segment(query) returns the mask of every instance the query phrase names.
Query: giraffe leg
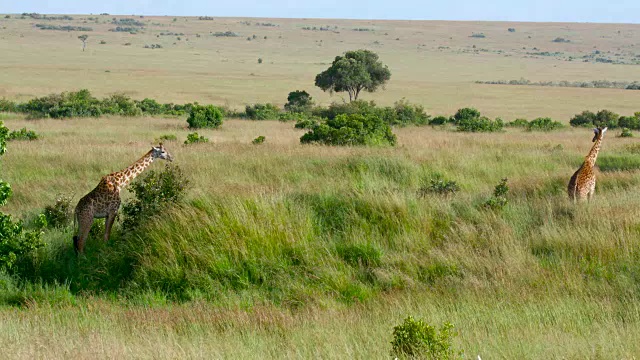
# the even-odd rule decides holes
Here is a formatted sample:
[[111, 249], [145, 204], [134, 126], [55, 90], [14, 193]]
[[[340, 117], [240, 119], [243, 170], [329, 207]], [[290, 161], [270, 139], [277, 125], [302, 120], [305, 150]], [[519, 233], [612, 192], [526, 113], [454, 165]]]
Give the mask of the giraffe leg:
[[86, 240], [88, 237], [91, 227], [93, 223], [93, 217], [86, 216], [82, 217], [80, 216], [78, 220], [79, 227], [78, 228], [78, 235], [74, 236], [73, 241], [74, 239], [74, 247], [76, 254], [83, 253]]
[[114, 223], [117, 213], [113, 212], [115, 213], [109, 213], [105, 221], [105, 227], [104, 242], [108, 242], [110, 235], [113, 223]]

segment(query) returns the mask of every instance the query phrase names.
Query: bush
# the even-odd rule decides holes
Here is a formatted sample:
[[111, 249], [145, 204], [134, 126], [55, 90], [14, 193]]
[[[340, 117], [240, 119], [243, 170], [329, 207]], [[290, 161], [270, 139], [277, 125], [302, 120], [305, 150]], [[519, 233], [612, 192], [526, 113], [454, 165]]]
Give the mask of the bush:
[[223, 117], [222, 113], [220, 109], [212, 105], [204, 106], [198, 105], [194, 105], [191, 109], [190, 114], [187, 120], [190, 128], [217, 128], [221, 125], [223, 121]]
[[253, 120], [276, 120], [279, 118], [280, 110], [277, 106], [273, 104], [268, 103], [266, 104], [262, 104], [246, 105], [245, 112], [247, 118]]
[[529, 124], [529, 122], [525, 119], [520, 119], [515, 119], [514, 121], [506, 123], [506, 126], [509, 127], [514, 127], [527, 128]]
[[459, 187], [456, 182], [444, 179], [440, 176], [436, 176], [435, 178], [428, 179], [423, 179], [420, 187], [418, 193], [420, 197], [425, 197], [426, 195], [431, 193], [441, 195], [452, 195], [459, 191]]
[[454, 326], [449, 323], [444, 323], [439, 331], [422, 320], [415, 320], [410, 316], [405, 318], [402, 324], [394, 327], [393, 331], [393, 335], [391, 356], [402, 358], [412, 358], [436, 360], [443, 360], [458, 359], [462, 358], [462, 352], [455, 351], [453, 347], [452, 340], [457, 334], [453, 331]]
[[253, 140], [252, 143], [252, 144], [257, 145], [264, 143], [265, 139], [266, 139], [265, 136], [259, 136]]
[[345, 146], [364, 145], [389, 145], [394, 146], [396, 143], [396, 137], [392, 132], [390, 126], [379, 117], [372, 115], [357, 115], [359, 114], [347, 115], [342, 114], [331, 120], [328, 120], [324, 123], [317, 123], [311, 127], [311, 131], [305, 134], [301, 138], [301, 143], [319, 143], [329, 145], [341, 145]]
[[[23, 256], [30, 253], [39, 248], [45, 246], [41, 238], [43, 234], [39, 231], [26, 231], [21, 221], [14, 222], [11, 216], [0, 212], [0, 271], [12, 268], [18, 259]], [[12, 194], [10, 185], [0, 179], [0, 206], [5, 205]], [[0, 156], [6, 152], [6, 138], [8, 134], [8, 130], [0, 120]]]
[[284, 109], [289, 112], [306, 113], [310, 113], [313, 107], [314, 103], [311, 96], [305, 91], [297, 90], [289, 93], [287, 99], [287, 103], [284, 105]]
[[449, 122], [449, 118], [448, 118], [444, 116], [436, 116], [429, 121], [429, 125], [438, 126], [447, 124]]
[[281, 112], [278, 116], [278, 120], [284, 122], [290, 121], [294, 121], [298, 122], [310, 119], [312, 119], [309, 115], [305, 113], [293, 112]]
[[617, 137], [633, 137], [631, 130], [625, 127], [626, 128], [622, 128], [621, 134]]
[[542, 118], [537, 118], [533, 120], [526, 125], [526, 131], [550, 131], [564, 128], [564, 126], [561, 122], [554, 121], [550, 118], [544, 118], [540, 117]]
[[592, 112], [587, 110], [579, 114], [577, 114], [572, 118], [570, 120], [570, 125], [576, 127], [581, 126], [585, 127], [589, 127], [593, 126], [596, 119], [596, 114]]
[[197, 143], [206, 143], [210, 140], [209, 139], [203, 136], [199, 136], [197, 132], [187, 134], [187, 138], [184, 143], [185, 145]]
[[502, 130], [504, 125], [501, 119], [498, 118], [494, 120], [492, 120], [486, 117], [479, 117], [475, 118], [468, 118], [462, 119], [457, 122], [457, 131], [466, 132], [497, 132]]
[[96, 117], [102, 115], [102, 111], [100, 101], [92, 96], [88, 90], [84, 89], [76, 92], [64, 92], [60, 94], [54, 94], [47, 96], [33, 99], [22, 105], [23, 111], [39, 117], [64, 118], [77, 117]]
[[53, 228], [63, 228], [67, 226], [71, 222], [72, 218], [72, 203], [71, 205], [72, 198], [67, 196], [62, 195], [58, 195], [54, 204], [46, 206], [43, 213], [47, 226]]
[[425, 113], [423, 106], [410, 104], [407, 100], [403, 99], [395, 102], [393, 107], [389, 107], [385, 108], [385, 119], [391, 126], [399, 126], [414, 125], [418, 126], [425, 125], [429, 123], [430, 116]]
[[493, 196], [484, 203], [484, 207], [496, 210], [502, 208], [507, 205], [508, 201], [506, 197], [508, 193], [509, 189], [507, 185], [507, 178], [505, 178], [494, 188]]
[[318, 121], [314, 119], [300, 119], [294, 126], [294, 128], [299, 129], [310, 129], [317, 125], [318, 125]]
[[147, 219], [160, 212], [161, 209], [169, 205], [177, 203], [182, 200], [186, 192], [189, 182], [183, 172], [178, 166], [167, 164], [164, 170], [160, 171], [151, 170], [143, 178], [132, 183], [129, 188], [135, 197], [123, 205], [123, 213], [124, 217], [122, 225], [125, 231], [133, 230]]
[[462, 120], [475, 119], [479, 118], [481, 114], [480, 113], [477, 109], [473, 108], [461, 108], [463, 109], [459, 109], [453, 117], [455, 126], [456, 125]]
[[156, 138], [156, 142], [171, 141], [177, 141], [177, 136], [173, 134], [164, 134], [166, 135], [161, 135], [157, 140]]
[[4, 99], [0, 99], [0, 112], [18, 112], [18, 105], [15, 103], [9, 100], [2, 98]]
[[138, 106], [142, 112], [146, 114], [153, 115], [163, 114], [165, 111], [164, 106], [156, 101], [157, 100], [151, 99], [146, 98], [141, 101], [137, 103]]
[[603, 127], [614, 128], [618, 127], [618, 123], [620, 116], [612, 111], [602, 109], [596, 114], [596, 118], [593, 124], [598, 127]]
[[258, 64], [262, 64], [263, 63], [263, 59], [262, 58], [258, 58]]
[[23, 129], [13, 131], [8, 134], [7, 140], [37, 140], [40, 136], [32, 130], [28, 130], [25, 128], [21, 128]]
[[618, 119], [618, 124], [620, 127], [627, 128], [633, 130], [640, 130], [640, 117], [634, 116], [623, 116]]
[[109, 97], [102, 100], [101, 105], [101, 111], [103, 114], [107, 114], [127, 116], [139, 116], [142, 114], [142, 110], [138, 106], [137, 102], [133, 100], [125, 94], [114, 94]]

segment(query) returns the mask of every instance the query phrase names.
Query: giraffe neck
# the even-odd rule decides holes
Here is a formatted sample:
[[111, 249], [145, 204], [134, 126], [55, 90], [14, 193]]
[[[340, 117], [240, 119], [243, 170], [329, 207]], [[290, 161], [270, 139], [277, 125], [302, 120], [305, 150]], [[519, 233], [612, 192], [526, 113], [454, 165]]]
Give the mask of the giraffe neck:
[[124, 188], [148, 167], [152, 163], [154, 159], [152, 155], [153, 151], [150, 151], [137, 161], [130, 166], [125, 169], [121, 171], [116, 173], [116, 177], [118, 180], [118, 191]]
[[598, 138], [595, 142], [589, 153], [586, 157], [584, 162], [592, 167], [594, 166], [601, 146], [602, 138]]

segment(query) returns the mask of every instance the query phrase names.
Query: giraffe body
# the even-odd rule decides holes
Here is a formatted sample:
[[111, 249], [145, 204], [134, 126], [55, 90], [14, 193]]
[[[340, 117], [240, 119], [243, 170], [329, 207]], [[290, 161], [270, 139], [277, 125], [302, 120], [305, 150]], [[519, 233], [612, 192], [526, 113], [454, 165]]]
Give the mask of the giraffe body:
[[106, 218], [104, 240], [108, 241], [113, 223], [115, 219], [121, 203], [120, 195], [120, 191], [130, 183], [134, 178], [145, 170], [152, 163], [154, 159], [159, 158], [172, 161], [172, 157], [161, 144], [153, 148], [139, 160], [124, 170], [106, 175], [93, 190], [80, 199], [75, 209], [74, 218], [78, 226], [78, 233], [73, 237], [75, 253], [83, 253], [84, 246], [93, 222], [94, 218]]
[[595, 128], [594, 131], [595, 135], [593, 139], [594, 144], [582, 165], [572, 176], [568, 185], [568, 192], [569, 198], [575, 202], [581, 200], [586, 199], [590, 200], [595, 191], [596, 182], [595, 169], [594, 169], [597, 156], [600, 150], [603, 137], [608, 128], [605, 127], [603, 128]]

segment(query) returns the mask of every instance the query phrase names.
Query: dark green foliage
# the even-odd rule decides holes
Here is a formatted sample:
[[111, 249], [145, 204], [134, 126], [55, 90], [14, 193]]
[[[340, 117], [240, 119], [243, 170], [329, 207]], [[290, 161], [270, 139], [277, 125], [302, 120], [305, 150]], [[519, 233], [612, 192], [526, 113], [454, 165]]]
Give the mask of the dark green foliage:
[[123, 207], [123, 220], [122, 224], [123, 230], [128, 231], [133, 230], [140, 225], [146, 220], [162, 212], [167, 206], [178, 203], [184, 198], [189, 182], [181, 169], [176, 165], [168, 165], [161, 171], [157, 171], [151, 170], [141, 179], [134, 182], [130, 185], [130, 191], [134, 194], [134, 198], [125, 203]]
[[[42, 235], [40, 231], [28, 231], [24, 229], [22, 222], [13, 220], [11, 216], [0, 212], [0, 271], [12, 268], [19, 258], [30, 253], [39, 248], [45, 246], [41, 238]], [[0, 179], [0, 206], [5, 205], [12, 194], [10, 185]], [[6, 152], [6, 138], [8, 134], [8, 130], [0, 120], [0, 156]]]
[[103, 114], [119, 115], [126, 116], [137, 116], [142, 115], [142, 111], [138, 105], [138, 103], [127, 96], [123, 94], [114, 94], [109, 97], [102, 100], [101, 109]]
[[404, 319], [403, 323], [394, 327], [393, 331], [393, 335], [391, 356], [400, 358], [438, 360], [442, 360], [461, 359], [463, 354], [454, 350], [452, 342], [453, 338], [457, 335], [453, 330], [454, 326], [449, 323], [444, 323], [439, 331], [422, 320], [416, 320], [410, 316]]
[[474, 119], [479, 118], [481, 114], [480, 113], [477, 109], [473, 108], [461, 108], [463, 109], [459, 109], [453, 117], [454, 119], [454, 124], [458, 125], [459, 122], [463, 120]]
[[365, 115], [371, 115], [382, 116], [374, 101], [369, 102], [361, 100], [356, 100], [348, 103], [333, 103], [327, 108], [320, 107], [313, 109], [313, 115], [322, 118], [333, 119], [339, 115], [350, 115], [354, 114]]
[[293, 126], [297, 129], [310, 129], [317, 125], [318, 125], [318, 121], [314, 119], [302, 119], [298, 121], [297, 121], [295, 125]]
[[583, 126], [590, 127], [594, 125], [594, 121], [596, 120], [596, 114], [590, 111], [586, 110], [579, 114], [577, 114], [571, 119], [570, 120], [570, 125], [575, 127], [579, 126]]
[[206, 143], [210, 140], [209, 139], [203, 136], [199, 136], [197, 132], [187, 134], [187, 138], [184, 143], [185, 145], [197, 143]]
[[508, 28], [508, 31], [511, 32], [516, 32], [516, 29], [514, 28]]
[[312, 126], [311, 131], [305, 134], [301, 138], [301, 143], [319, 143], [327, 145], [341, 145], [345, 146], [366, 145], [396, 145], [396, 136], [391, 132], [391, 127], [380, 118], [373, 115], [362, 115], [354, 114], [352, 115], [338, 115], [336, 118], [328, 120], [324, 123], [319, 123]]
[[499, 184], [494, 188], [493, 196], [484, 203], [484, 207], [496, 210], [502, 209], [503, 207], [507, 205], [508, 201], [506, 197], [508, 193], [509, 189], [507, 183], [508, 178], [503, 178]]
[[213, 36], [218, 37], [239, 37], [240, 35], [234, 32], [230, 31], [225, 31], [227, 32], [218, 32], [212, 33]]
[[34, 116], [43, 117], [59, 118], [82, 117], [97, 117], [103, 114], [101, 102], [90, 94], [88, 90], [84, 89], [76, 92], [64, 92], [60, 94], [54, 94], [31, 100], [21, 106], [22, 111], [29, 113]]
[[156, 138], [156, 142], [171, 141], [177, 141], [177, 136], [173, 134], [167, 134], [160, 136], [157, 140]]
[[598, 158], [598, 167], [601, 171], [605, 172], [618, 171], [631, 171], [640, 169], [640, 157], [636, 154], [604, 154]]
[[444, 116], [437, 116], [429, 120], [429, 125], [438, 126], [447, 124], [449, 122], [449, 118], [448, 118]]
[[550, 131], [564, 128], [563, 124], [557, 121], [554, 121], [550, 118], [544, 118], [540, 117], [542, 118], [537, 118], [533, 120], [526, 125], [526, 131]]
[[2, 98], [4, 99], [0, 99], [0, 112], [18, 112], [18, 106], [16, 103], [9, 100]]
[[113, 24], [128, 26], [136, 26], [141, 27], [145, 26], [145, 23], [132, 18], [127, 18], [115, 19], [115, 17], [112, 21]]
[[525, 119], [523, 119], [519, 118], [505, 124], [505, 126], [510, 127], [514, 127], [527, 128], [529, 124], [529, 122]]
[[336, 247], [337, 254], [348, 264], [354, 266], [374, 267], [380, 265], [381, 262], [382, 252], [379, 248], [371, 244], [341, 244]]
[[203, 106], [201, 105], [194, 105], [191, 109], [190, 114], [187, 120], [190, 128], [216, 128], [223, 124], [223, 116], [222, 111], [218, 108], [212, 105]]
[[633, 134], [629, 128], [623, 127], [621, 133], [618, 137], [633, 137]]
[[430, 116], [424, 112], [424, 108], [420, 105], [414, 105], [403, 99], [395, 102], [393, 107], [378, 107], [373, 100], [369, 102], [361, 100], [357, 100], [347, 103], [332, 103], [329, 107], [325, 108], [319, 107], [312, 110], [313, 115], [322, 118], [333, 119], [339, 115], [352, 115], [375, 116], [381, 118], [390, 125], [395, 126], [401, 126], [414, 125], [418, 126], [425, 125], [429, 123]]
[[390, 79], [391, 73], [386, 65], [383, 65], [378, 59], [378, 55], [368, 50], [347, 51], [344, 56], [337, 56], [329, 68], [316, 76], [315, 81], [315, 85], [319, 87], [324, 91], [335, 92], [348, 92], [351, 101], [357, 100], [359, 95], [362, 90], [373, 92], [386, 83]]
[[47, 30], [68, 31], [92, 31], [94, 30], [90, 27], [75, 26], [65, 25], [61, 25], [41, 24], [36, 24], [35, 26], [40, 29], [43, 30]]
[[292, 112], [282, 112], [278, 114], [278, 120], [284, 122], [290, 121], [294, 121], [299, 122], [307, 120], [312, 120], [313, 118], [312, 116], [306, 113]]
[[162, 104], [159, 103], [155, 100], [146, 98], [144, 99], [138, 103], [138, 106], [144, 114], [145, 113], [151, 115], [164, 114], [165, 110]]
[[289, 112], [306, 113], [310, 113], [313, 107], [314, 103], [311, 96], [305, 91], [297, 90], [289, 93], [287, 99], [287, 103], [284, 105], [284, 109]]
[[640, 117], [636, 116], [623, 116], [618, 119], [618, 124], [620, 127], [627, 128], [633, 130], [640, 130]]
[[423, 197], [429, 194], [448, 195], [452, 195], [459, 191], [459, 187], [455, 181], [444, 179], [440, 175], [429, 179], [423, 178], [420, 187], [418, 190], [418, 196]]
[[262, 58], [258, 58], [258, 64], [262, 64], [263, 63], [263, 59]]
[[116, 26], [118, 27], [109, 30], [109, 31], [114, 32], [124, 32], [132, 34], [135, 34], [142, 30], [141, 28], [135, 27], [130, 27]]
[[402, 99], [395, 102], [393, 107], [388, 107], [384, 108], [384, 117], [387, 122], [388, 123], [393, 126], [401, 126], [414, 125], [418, 126], [427, 125], [429, 122], [430, 116], [424, 112], [424, 106], [409, 103], [406, 99]]
[[43, 213], [47, 226], [53, 228], [63, 228], [67, 226], [71, 222], [72, 218], [72, 204], [71, 202], [72, 198], [67, 196], [62, 195], [58, 195], [54, 204], [46, 206]]
[[497, 132], [502, 130], [504, 125], [501, 119], [498, 118], [494, 120], [492, 120], [486, 117], [480, 117], [476, 118], [469, 118], [460, 120], [457, 124], [457, 130], [464, 132]]
[[39, 136], [35, 131], [31, 130], [27, 130], [26, 128], [21, 128], [23, 129], [12, 131], [10, 132], [7, 138], [7, 140], [36, 140], [40, 137]]
[[256, 145], [263, 144], [265, 141], [265, 136], [259, 136], [253, 140], [252, 143], [252, 144]]
[[473, 34], [469, 37], [476, 38], [484, 38], [487, 36], [483, 33], [471, 33]]
[[266, 104], [262, 104], [246, 105], [245, 112], [247, 118], [253, 120], [275, 120], [279, 119], [279, 115], [281, 111], [277, 106], [273, 104], [268, 103]]
[[570, 40], [560, 37], [558, 37], [553, 40], [552, 41], [552, 42], [561, 43], [567, 43], [571, 42]]

